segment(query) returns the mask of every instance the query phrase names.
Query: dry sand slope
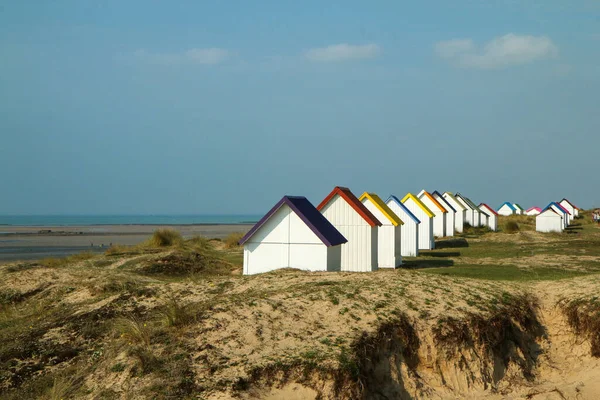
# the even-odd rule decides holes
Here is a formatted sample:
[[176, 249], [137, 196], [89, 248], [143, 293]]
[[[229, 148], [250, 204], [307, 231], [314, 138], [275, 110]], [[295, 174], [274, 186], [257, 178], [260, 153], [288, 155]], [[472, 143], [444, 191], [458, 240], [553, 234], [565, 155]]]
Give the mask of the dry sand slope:
[[[600, 315], [600, 304], [596, 296], [600, 289], [600, 236], [591, 229], [588, 234], [556, 236], [487, 234], [471, 240], [467, 248], [443, 249], [404, 263], [406, 268], [368, 273], [311, 273], [287, 269], [251, 277], [240, 276], [241, 250], [219, 241], [195, 239], [164, 246], [117, 247], [102, 255], [85, 254], [64, 260], [53, 259], [0, 266], [0, 397], [4, 399], [42, 398], [129, 399], [257, 399], [464, 399], [600, 399], [600, 359], [592, 356], [594, 348], [600, 349], [600, 323], [585, 316]], [[540, 261], [541, 257], [559, 259], [560, 268]], [[487, 273], [485, 279], [465, 278], [474, 271]]]

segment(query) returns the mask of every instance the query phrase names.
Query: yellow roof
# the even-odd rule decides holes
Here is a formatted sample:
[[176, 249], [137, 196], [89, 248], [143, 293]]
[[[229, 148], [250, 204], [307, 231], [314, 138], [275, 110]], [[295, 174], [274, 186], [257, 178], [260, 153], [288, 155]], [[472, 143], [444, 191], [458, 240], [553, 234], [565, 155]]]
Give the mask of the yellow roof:
[[359, 199], [362, 202], [365, 198], [371, 201], [375, 206], [378, 209], [390, 220], [394, 226], [402, 225], [404, 224], [402, 220], [387, 206], [377, 194], [373, 193], [364, 192]]
[[428, 216], [432, 218], [434, 217], [434, 213], [418, 198], [409, 192], [400, 202], [405, 203], [408, 199], [412, 199]]

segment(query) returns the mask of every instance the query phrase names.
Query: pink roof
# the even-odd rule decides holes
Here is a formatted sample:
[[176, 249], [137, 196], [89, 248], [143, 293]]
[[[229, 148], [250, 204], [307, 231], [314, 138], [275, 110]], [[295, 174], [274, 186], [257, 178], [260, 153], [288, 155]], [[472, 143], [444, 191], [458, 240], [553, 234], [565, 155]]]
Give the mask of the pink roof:
[[562, 210], [568, 214], [571, 215], [571, 213], [565, 208], [560, 204], [558, 203], [555, 204]]
[[495, 210], [488, 205], [484, 203], [482, 203], [478, 206], [481, 207], [482, 207], [482, 206], [486, 208], [490, 211], [495, 215], [497, 216], [498, 214]]
[[535, 210], [539, 212], [540, 212], [543, 210], [539, 207], [535, 206], [533, 207], [532, 207], [526, 210], [526, 212], [531, 212], [529, 211]]

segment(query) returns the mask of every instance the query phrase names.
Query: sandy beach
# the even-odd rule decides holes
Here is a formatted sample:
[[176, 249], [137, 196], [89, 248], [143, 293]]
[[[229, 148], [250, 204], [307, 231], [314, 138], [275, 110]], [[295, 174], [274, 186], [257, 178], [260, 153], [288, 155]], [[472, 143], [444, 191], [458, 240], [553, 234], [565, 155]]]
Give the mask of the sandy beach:
[[253, 226], [249, 224], [220, 224], [218, 225], [176, 225], [172, 226], [156, 225], [105, 225], [83, 226], [0, 226], [0, 263], [18, 260], [33, 260], [48, 257], [59, 257], [84, 251], [103, 252], [112, 244], [127, 245], [135, 245], [147, 239], [155, 230], [163, 228], [171, 228], [177, 230], [186, 238], [197, 236], [202, 236], [210, 238], [224, 238], [232, 232], [246, 232]]

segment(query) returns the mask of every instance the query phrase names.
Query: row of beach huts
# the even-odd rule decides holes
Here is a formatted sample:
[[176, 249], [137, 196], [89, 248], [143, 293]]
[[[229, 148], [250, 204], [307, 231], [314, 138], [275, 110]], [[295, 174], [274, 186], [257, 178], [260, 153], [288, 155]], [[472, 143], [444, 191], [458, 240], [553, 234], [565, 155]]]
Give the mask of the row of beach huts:
[[401, 199], [393, 195], [384, 201], [377, 194], [365, 192], [357, 198], [349, 188], [337, 187], [316, 207], [304, 196], [285, 196], [239, 241], [244, 247], [244, 262], [243, 273], [247, 275], [261, 273], [283, 268], [294, 268], [313, 271], [346, 271], [367, 272], [383, 268], [394, 268], [402, 264], [402, 256], [418, 256], [420, 250], [430, 250], [435, 248], [434, 237], [450, 237], [462, 232], [465, 225], [485, 226], [494, 231], [498, 228], [498, 212], [484, 203], [477, 205], [467, 197], [459, 193], [428, 191], [423, 190], [416, 195], [408, 193]]
[[507, 202], [503, 203], [497, 211], [499, 215], [507, 216], [514, 215], [527, 215], [536, 217], [536, 231], [541, 232], [562, 232], [570, 225], [574, 218], [579, 217], [579, 208], [567, 199], [563, 198], [560, 202], [552, 202], [543, 209], [539, 207], [534, 207], [524, 210], [519, 204]]

